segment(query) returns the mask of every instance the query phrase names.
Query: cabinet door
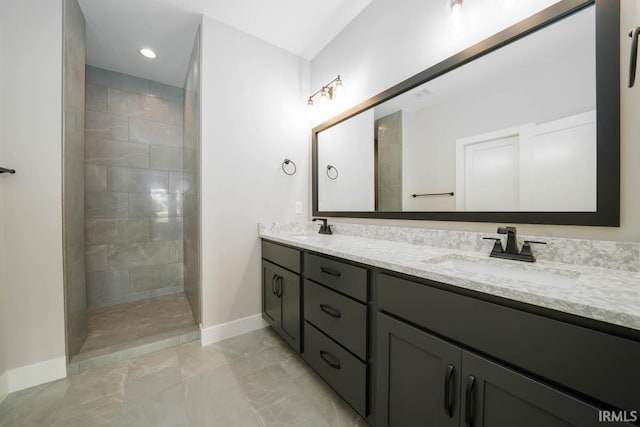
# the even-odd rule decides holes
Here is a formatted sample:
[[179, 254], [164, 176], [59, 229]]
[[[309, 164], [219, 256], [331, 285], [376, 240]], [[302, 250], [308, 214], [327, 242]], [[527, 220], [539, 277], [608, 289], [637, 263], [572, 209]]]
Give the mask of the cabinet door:
[[[467, 352], [463, 352], [462, 364], [463, 368], [461, 426], [470, 427], [580, 427], [601, 426], [598, 409], [546, 385], [502, 366]], [[627, 425], [622, 423], [614, 423], [614, 425]]]
[[300, 296], [301, 280], [299, 275], [281, 269], [278, 273], [278, 294], [281, 300], [281, 307], [282, 313], [281, 324], [281, 328], [284, 333], [283, 336], [290, 344], [295, 349], [299, 352], [300, 348], [301, 310], [301, 300]]
[[429, 334], [378, 312], [377, 317], [377, 383], [376, 424], [380, 426], [390, 426], [394, 427], [423, 425], [433, 427], [459, 425], [461, 364], [461, 350]]
[[263, 307], [263, 318], [269, 322], [272, 326], [277, 328], [281, 322], [281, 304], [276, 292], [276, 283], [278, 276], [276, 271], [279, 268], [268, 262], [263, 260], [262, 265], [262, 285]]

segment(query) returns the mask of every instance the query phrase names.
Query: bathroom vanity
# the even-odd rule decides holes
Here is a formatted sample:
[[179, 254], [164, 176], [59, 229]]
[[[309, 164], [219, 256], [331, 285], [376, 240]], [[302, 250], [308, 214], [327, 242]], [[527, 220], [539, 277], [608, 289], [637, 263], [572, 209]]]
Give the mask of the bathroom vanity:
[[[640, 312], [639, 273], [612, 270], [605, 284], [607, 269], [542, 262], [532, 265], [505, 260], [489, 260], [485, 254], [348, 235], [325, 236], [263, 230], [263, 317], [299, 352], [304, 360], [372, 426], [428, 425], [437, 426], [600, 426], [600, 410], [619, 410], [631, 426], [640, 407]], [[505, 272], [504, 279], [497, 279], [500, 269]]]
[[[531, 248], [542, 239], [531, 236], [521, 252], [516, 251], [515, 228], [505, 251], [497, 240], [491, 255], [482, 234], [335, 223], [335, 235], [317, 235], [317, 227], [261, 226], [263, 269], [263, 316], [303, 359], [372, 426], [585, 427], [615, 421], [617, 425], [640, 425], [640, 244], [544, 238], [548, 246]], [[563, 0], [398, 84], [312, 129], [312, 216], [618, 227], [620, 223], [620, 6], [618, 0]], [[526, 259], [530, 263], [495, 258]]]

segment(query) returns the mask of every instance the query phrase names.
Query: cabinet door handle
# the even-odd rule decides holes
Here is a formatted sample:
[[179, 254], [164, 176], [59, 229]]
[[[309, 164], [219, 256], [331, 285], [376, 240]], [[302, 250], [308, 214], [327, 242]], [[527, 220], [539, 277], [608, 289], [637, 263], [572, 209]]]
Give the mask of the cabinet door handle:
[[279, 299], [282, 295], [282, 284], [283, 278], [282, 276], [278, 276], [276, 280], [276, 295]]
[[275, 281], [278, 276], [276, 275], [278, 274], [274, 274], [272, 278], [271, 285], [272, 294], [276, 295], [275, 285]]
[[637, 63], [638, 49], [638, 39], [640, 31], [640, 27], [634, 27], [631, 31], [628, 36], [632, 38], [632, 44], [630, 58], [629, 81], [628, 85], [629, 89], [633, 87], [635, 83]]
[[341, 314], [339, 310], [336, 309], [329, 305], [324, 304], [320, 304], [320, 309], [325, 313], [334, 318], [341, 318]]
[[465, 396], [465, 423], [467, 427], [472, 427], [473, 423], [473, 405], [472, 401], [473, 397], [473, 392], [476, 379], [474, 375], [470, 375], [467, 380]]
[[452, 390], [451, 384], [454, 377], [455, 368], [452, 364], [448, 364], [446, 370], [444, 386], [444, 406], [446, 414], [451, 418], [453, 417], [453, 398], [451, 394]]
[[335, 277], [340, 277], [341, 275], [342, 274], [338, 271], [330, 268], [324, 267], [321, 266], [320, 269], [323, 273], [328, 274]]
[[320, 350], [320, 355], [321, 359], [331, 367], [338, 370], [342, 367], [338, 359], [330, 353], [326, 351], [322, 350], [321, 352]]

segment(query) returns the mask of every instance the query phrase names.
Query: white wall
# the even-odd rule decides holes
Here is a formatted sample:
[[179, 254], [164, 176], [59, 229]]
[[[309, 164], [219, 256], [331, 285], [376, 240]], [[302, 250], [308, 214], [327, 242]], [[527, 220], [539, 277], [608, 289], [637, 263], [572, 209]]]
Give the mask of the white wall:
[[[374, 110], [370, 109], [349, 120], [332, 127], [320, 133], [317, 140], [318, 152], [318, 175], [319, 211], [371, 211], [375, 210], [374, 162]], [[334, 166], [337, 171], [331, 170], [327, 175], [327, 165]]]
[[314, 116], [315, 123], [319, 123], [371, 97], [463, 49], [556, 2], [556, 0], [528, 0], [510, 1], [510, 7], [498, 10], [494, 5], [509, 0], [479, 0], [464, 2], [470, 24], [467, 31], [456, 35], [449, 24], [445, 1], [403, 0], [375, 0], [358, 16], [311, 61], [311, 87], [314, 91], [340, 73], [344, 81], [339, 98]]
[[[7, 312], [5, 291], [7, 284], [5, 261], [4, 211], [0, 204], [0, 404], [8, 393], [8, 381], [6, 371], [6, 354], [8, 342], [7, 342], [5, 329], [8, 321], [5, 316]], [[3, 42], [5, 35], [3, 30], [4, 26], [4, 22], [0, 19], [0, 99], [2, 99], [2, 60], [5, 57], [3, 51], [4, 47]], [[4, 141], [2, 137], [2, 124], [3, 106], [0, 102], [0, 166], [3, 166], [2, 162], [4, 158]], [[3, 183], [4, 181], [0, 175], [0, 201], [4, 201]]]
[[[201, 186], [202, 224], [202, 327], [206, 328], [260, 313], [261, 251], [257, 231], [258, 221], [302, 220], [308, 218], [310, 135], [306, 103], [308, 95], [308, 62], [296, 56], [205, 16], [202, 27], [202, 100]], [[297, 163], [297, 174], [288, 177], [281, 171], [281, 164], [286, 157]], [[295, 201], [302, 201], [303, 214], [295, 214]]]
[[[469, 28], [464, 34], [453, 36], [442, 1], [407, 0], [400, 2], [392, 0], [378, 0], [373, 2], [321, 52], [311, 61], [311, 88], [317, 88], [338, 74], [344, 78], [343, 96], [314, 118], [316, 124], [353, 106], [457, 52], [555, 2], [555, 0], [526, 0], [514, 2], [497, 13], [493, 0], [467, 1]], [[640, 180], [640, 170], [634, 166], [640, 156], [640, 147], [636, 142], [640, 129], [640, 86], [630, 90], [622, 88], [622, 128], [621, 228], [520, 225], [519, 231], [529, 234], [627, 241], [640, 241], [640, 196], [634, 189], [634, 184]], [[637, 25], [638, 7], [633, 0], [623, 0], [621, 36], [621, 68], [623, 84], [627, 77], [629, 40], [626, 33], [631, 26]], [[356, 220], [359, 222], [376, 223], [495, 232], [495, 224], [410, 221]]]
[[[0, 177], [2, 184], [0, 206], [0, 247], [5, 249], [0, 255], [2, 271], [0, 286], [2, 290], [2, 322], [5, 334], [2, 346], [9, 375], [9, 387], [13, 390], [60, 377], [65, 375], [65, 347], [63, 301], [61, 177], [61, 134], [62, 2], [31, 0], [16, 1], [2, 0], [0, 4], [0, 165], [17, 169], [16, 175]], [[31, 371], [30, 365], [46, 362], [38, 365]]]

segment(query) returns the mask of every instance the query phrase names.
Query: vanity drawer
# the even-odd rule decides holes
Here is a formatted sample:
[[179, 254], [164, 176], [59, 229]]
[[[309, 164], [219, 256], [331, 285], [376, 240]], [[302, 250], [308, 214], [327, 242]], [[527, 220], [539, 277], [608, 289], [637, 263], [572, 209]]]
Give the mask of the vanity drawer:
[[304, 275], [306, 277], [360, 301], [367, 302], [367, 270], [363, 268], [355, 266], [338, 261], [311, 254], [305, 253], [304, 257], [305, 267]]
[[366, 416], [366, 380], [367, 366], [306, 321], [304, 327], [305, 346], [303, 357], [312, 368], [352, 406], [363, 416]]
[[304, 311], [306, 320], [311, 323], [333, 339], [358, 356], [361, 360], [366, 360], [367, 344], [367, 306], [306, 279], [304, 285]]
[[458, 294], [427, 285], [380, 273], [377, 277], [377, 299], [379, 308], [458, 343], [469, 347], [540, 377], [624, 410], [638, 410], [640, 399], [640, 363], [640, 342], [634, 341], [508, 307]]
[[301, 256], [300, 251], [284, 246], [266, 241], [262, 240], [262, 258], [266, 259], [285, 268], [297, 273], [300, 273], [301, 269]]

